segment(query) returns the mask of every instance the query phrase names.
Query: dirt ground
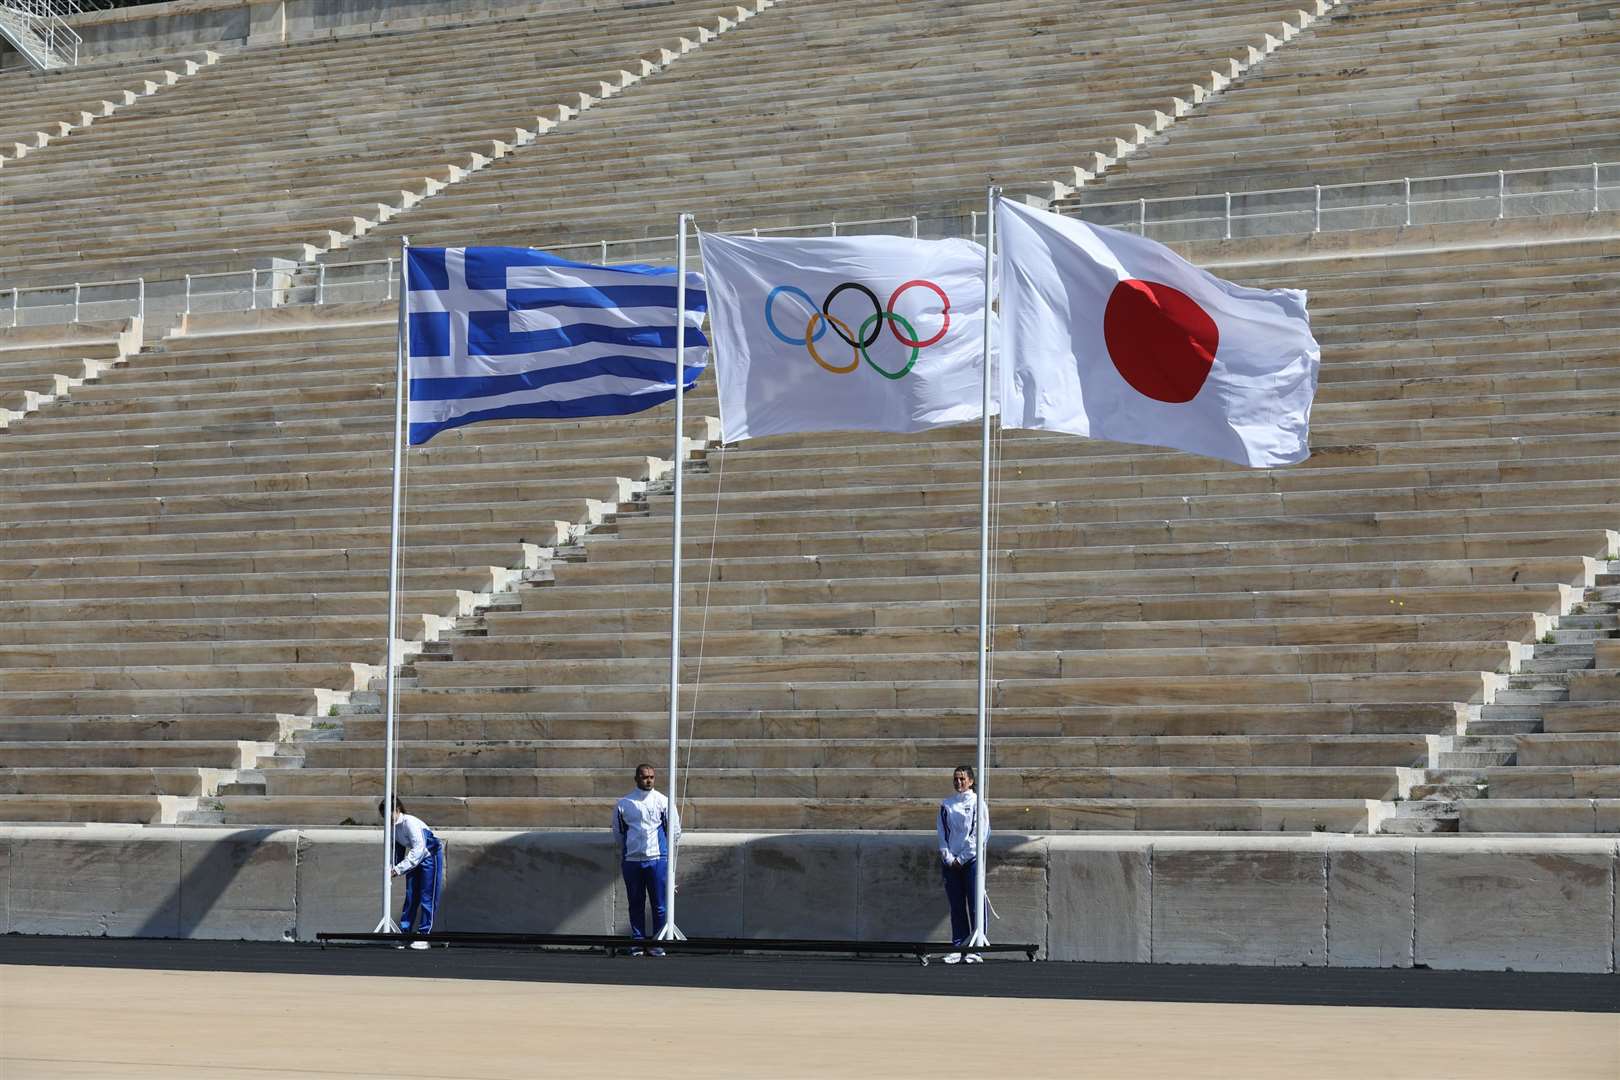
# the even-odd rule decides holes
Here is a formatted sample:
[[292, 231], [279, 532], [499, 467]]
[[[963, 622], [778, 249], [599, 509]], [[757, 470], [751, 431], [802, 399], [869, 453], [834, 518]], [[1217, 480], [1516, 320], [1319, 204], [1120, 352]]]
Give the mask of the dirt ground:
[[907, 1077], [1102, 1077], [1119, 1080], [1177, 1077], [1312, 1080], [1400, 1075], [1475, 1080], [1616, 1080], [1620, 1075], [1620, 1022], [1614, 1015], [1394, 1008], [1152, 1003], [757, 990], [636, 987], [357, 976], [0, 966], [0, 1076], [7, 1080], [42, 1078], [316, 1078], [407, 1077], [419, 1080], [502, 1080], [538, 1077], [778, 1078]]

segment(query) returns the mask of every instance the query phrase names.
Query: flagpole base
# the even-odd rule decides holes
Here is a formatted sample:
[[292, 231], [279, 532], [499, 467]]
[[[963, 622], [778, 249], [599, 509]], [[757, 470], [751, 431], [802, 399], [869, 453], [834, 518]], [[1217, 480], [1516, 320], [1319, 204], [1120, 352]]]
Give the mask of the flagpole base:
[[989, 946], [990, 944], [987, 937], [982, 930], [975, 930], [963, 946], [964, 950]]
[[384, 917], [376, 926], [373, 933], [400, 933], [399, 929], [396, 923], [390, 917]]
[[672, 920], [656, 933], [653, 940], [663, 941], [676, 940], [682, 941], [687, 940], [686, 936]]

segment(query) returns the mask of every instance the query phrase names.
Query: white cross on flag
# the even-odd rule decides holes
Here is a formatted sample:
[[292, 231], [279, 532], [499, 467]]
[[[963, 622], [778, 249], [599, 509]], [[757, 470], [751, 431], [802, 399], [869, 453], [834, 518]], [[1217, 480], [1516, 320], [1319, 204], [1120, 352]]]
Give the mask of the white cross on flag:
[[1217, 278], [1150, 240], [1000, 199], [995, 213], [1000, 245], [1000, 401], [1003, 427], [1042, 429], [1122, 442], [1164, 446], [1259, 468], [1295, 463], [1308, 458], [1309, 421], [1321, 354], [1310, 330], [1304, 291], [1248, 289]]

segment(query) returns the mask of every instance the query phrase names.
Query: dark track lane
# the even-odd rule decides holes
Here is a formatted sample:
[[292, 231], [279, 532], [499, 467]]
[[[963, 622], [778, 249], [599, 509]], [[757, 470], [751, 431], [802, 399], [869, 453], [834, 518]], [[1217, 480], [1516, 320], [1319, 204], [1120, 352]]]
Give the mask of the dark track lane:
[[1483, 1009], [1620, 1013], [1620, 978], [1613, 975], [1375, 969], [1273, 968], [1197, 965], [1101, 964], [991, 960], [976, 966], [920, 965], [908, 959], [844, 959], [734, 955], [615, 958], [579, 952], [454, 947], [418, 952], [369, 947], [321, 947], [307, 944], [144, 939], [0, 936], [0, 964], [443, 978], [620, 985], [984, 996], [988, 997]]

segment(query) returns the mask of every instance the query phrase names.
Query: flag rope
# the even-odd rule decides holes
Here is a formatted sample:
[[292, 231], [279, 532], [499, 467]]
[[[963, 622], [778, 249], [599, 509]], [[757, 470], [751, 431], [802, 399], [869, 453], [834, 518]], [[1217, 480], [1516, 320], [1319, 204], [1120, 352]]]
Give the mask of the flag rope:
[[[686, 759], [682, 777], [683, 790], [688, 781], [685, 774], [691, 769], [692, 742], [695, 736], [695, 724], [702, 683], [701, 679], [705, 650], [707, 623], [709, 615], [722, 492], [727, 453], [722, 445], [719, 452], [720, 466], [716, 481], [706, 580], [696, 664], [692, 684], [692, 691], [688, 720], [688, 734], [686, 742]], [[684, 800], [683, 796], [676, 798], [678, 810]]]

